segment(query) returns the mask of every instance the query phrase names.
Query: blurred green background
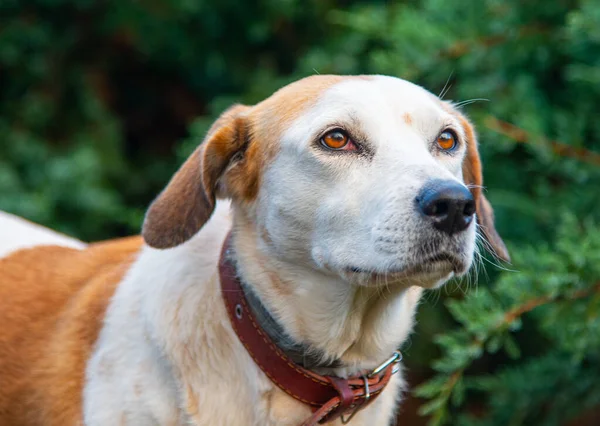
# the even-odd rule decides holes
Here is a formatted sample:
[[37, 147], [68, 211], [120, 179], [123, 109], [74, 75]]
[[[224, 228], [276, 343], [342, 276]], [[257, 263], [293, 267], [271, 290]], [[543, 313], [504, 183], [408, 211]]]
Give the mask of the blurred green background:
[[600, 317], [600, 66], [600, 1], [531, 0], [427, 1], [237, 0], [1, 0], [0, 15], [0, 208], [88, 241], [138, 233], [145, 208], [201, 138], [213, 119], [232, 102], [256, 103], [290, 81], [312, 74], [386, 74], [409, 79], [437, 94], [446, 86], [445, 100], [483, 99], [462, 107], [478, 127], [488, 197], [496, 209], [497, 227], [511, 250], [513, 265], [497, 265], [491, 256], [484, 259], [478, 275], [428, 295], [418, 314], [418, 329], [404, 349], [412, 395], [401, 407], [399, 424], [527, 425], [600, 424]]

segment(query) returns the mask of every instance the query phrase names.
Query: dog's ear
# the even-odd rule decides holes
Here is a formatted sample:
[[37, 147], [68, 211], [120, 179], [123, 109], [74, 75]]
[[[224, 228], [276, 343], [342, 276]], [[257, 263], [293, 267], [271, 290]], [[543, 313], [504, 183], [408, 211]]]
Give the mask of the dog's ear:
[[494, 254], [504, 261], [510, 261], [510, 257], [507, 249], [502, 239], [495, 228], [494, 221], [494, 213], [491, 205], [482, 192], [483, 179], [481, 162], [478, 150], [476, 134], [472, 125], [463, 115], [459, 117], [465, 132], [467, 147], [467, 152], [463, 164], [463, 180], [468, 186], [476, 202], [476, 210], [478, 225]]
[[142, 229], [142, 236], [148, 245], [155, 248], [164, 249], [176, 246], [190, 239], [208, 220], [214, 210], [219, 180], [234, 158], [242, 153], [248, 142], [248, 130], [245, 114], [251, 108], [243, 105], [235, 105], [224, 112], [210, 128], [203, 142], [190, 156], [172, 178], [166, 187], [151, 204], [146, 214]]

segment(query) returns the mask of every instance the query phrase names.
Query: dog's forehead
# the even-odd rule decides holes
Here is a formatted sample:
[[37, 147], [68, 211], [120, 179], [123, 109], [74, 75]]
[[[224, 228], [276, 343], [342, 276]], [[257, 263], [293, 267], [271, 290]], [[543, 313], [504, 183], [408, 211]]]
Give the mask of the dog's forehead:
[[365, 78], [355, 79], [345, 79], [332, 86], [325, 91], [322, 100], [334, 102], [338, 100], [341, 102], [350, 102], [359, 105], [364, 105], [368, 106], [377, 103], [375, 106], [385, 106], [396, 109], [401, 109], [409, 111], [424, 108], [438, 108], [438, 98], [420, 86], [405, 80], [399, 78], [376, 75]]
[[281, 142], [288, 141], [292, 143], [301, 141], [310, 133], [324, 126], [339, 124], [352, 120], [362, 126], [362, 130], [371, 133], [375, 136], [382, 132], [398, 130], [399, 126], [408, 126], [420, 133], [428, 135], [431, 131], [439, 131], [439, 127], [455, 120], [452, 110], [435, 96], [423, 88], [410, 82], [398, 78], [383, 76], [311, 76], [283, 88], [257, 106], [255, 127], [262, 135], [261, 139]]
[[280, 89], [268, 98], [253, 107], [251, 115], [251, 120], [256, 132], [262, 133], [266, 136], [273, 136], [281, 133], [305, 112], [315, 105], [325, 92], [333, 86], [347, 80], [364, 77], [356, 77], [329, 75], [316, 75], [301, 79], [286, 86]]
[[362, 125], [378, 129], [393, 127], [397, 129], [401, 125], [406, 125], [424, 133], [428, 133], [428, 129], [439, 127], [453, 118], [449, 110], [443, 106], [440, 100], [422, 87], [402, 79], [384, 76], [374, 76], [368, 80], [346, 80], [334, 85], [325, 92], [314, 109], [314, 115], [331, 120], [344, 119], [344, 116], [350, 116]]
[[280, 124], [290, 124], [315, 106], [335, 108], [342, 111], [353, 108], [373, 111], [377, 109], [391, 109], [397, 112], [429, 111], [444, 114], [444, 109], [437, 97], [421, 87], [405, 80], [386, 76], [351, 76], [317, 75], [302, 79], [282, 88], [255, 107], [255, 119], [264, 125], [275, 117]]

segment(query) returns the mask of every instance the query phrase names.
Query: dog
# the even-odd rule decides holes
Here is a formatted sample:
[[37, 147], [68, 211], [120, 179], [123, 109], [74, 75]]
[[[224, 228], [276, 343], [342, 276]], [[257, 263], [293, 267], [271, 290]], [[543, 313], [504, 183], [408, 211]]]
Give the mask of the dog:
[[373, 392], [371, 371], [395, 353], [413, 329], [413, 317], [423, 289], [437, 288], [454, 276], [465, 275], [473, 263], [478, 233], [500, 259], [508, 260], [508, 251], [495, 229], [492, 208], [482, 192], [482, 171], [474, 129], [466, 117], [450, 103], [407, 81], [387, 76], [335, 76], [317, 75], [294, 82], [255, 106], [233, 105], [216, 120], [201, 143], [149, 207], [139, 236], [91, 244], [46, 235], [35, 248], [16, 249], [36, 244], [18, 241], [34, 224], [5, 242], [0, 264], [0, 425], [70, 426], [81, 425], [300, 425], [317, 410], [282, 390], [276, 376], [259, 363], [234, 323], [239, 304], [232, 315], [224, 301], [221, 247], [225, 245], [257, 323], [258, 334], [268, 336], [278, 354], [284, 354], [315, 377], [333, 377], [331, 383], [343, 383], [348, 377], [364, 377], [364, 387], [346, 386], [363, 396], [364, 407], [352, 402], [335, 402], [353, 410], [328, 421], [334, 425], [350, 419], [352, 425], [387, 425], [392, 423], [404, 384], [398, 366], [385, 376], [385, 386]]

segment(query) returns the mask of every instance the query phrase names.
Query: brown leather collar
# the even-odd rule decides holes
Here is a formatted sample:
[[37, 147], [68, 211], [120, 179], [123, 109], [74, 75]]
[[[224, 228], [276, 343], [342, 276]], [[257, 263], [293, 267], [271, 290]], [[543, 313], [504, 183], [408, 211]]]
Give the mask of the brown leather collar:
[[344, 424], [358, 411], [365, 407], [378, 397], [389, 381], [391, 377], [397, 370], [397, 365], [402, 359], [400, 352], [395, 352], [391, 357], [372, 372], [363, 376], [354, 376], [347, 379], [337, 377], [320, 375], [296, 364], [279, 348], [271, 340], [258, 324], [248, 304], [232, 258], [230, 254], [231, 233], [224, 242], [219, 264], [219, 270], [222, 294], [232, 326], [239, 338], [254, 361], [276, 386], [297, 400], [309, 405], [314, 412], [301, 426], [312, 426], [318, 423], [325, 423], [341, 417]]

